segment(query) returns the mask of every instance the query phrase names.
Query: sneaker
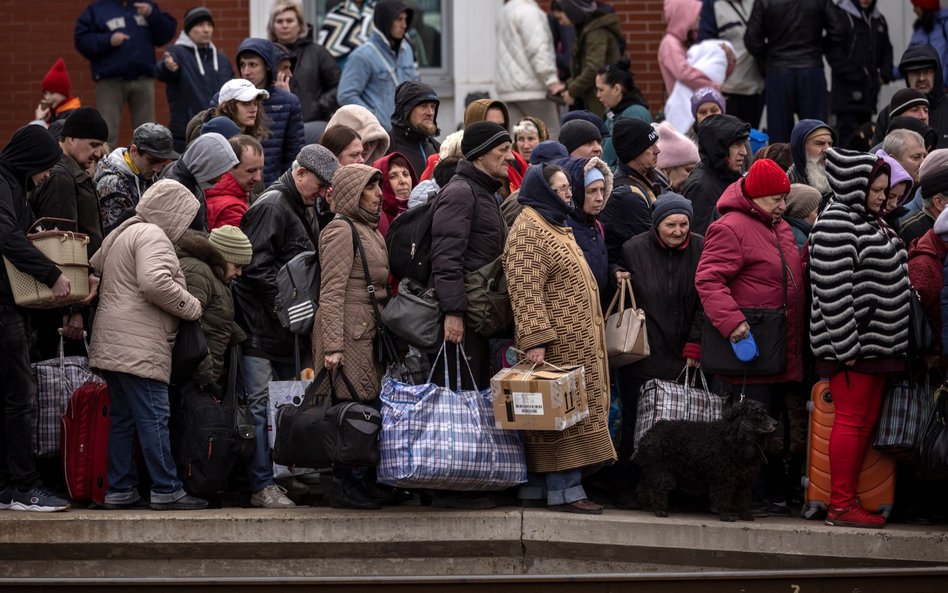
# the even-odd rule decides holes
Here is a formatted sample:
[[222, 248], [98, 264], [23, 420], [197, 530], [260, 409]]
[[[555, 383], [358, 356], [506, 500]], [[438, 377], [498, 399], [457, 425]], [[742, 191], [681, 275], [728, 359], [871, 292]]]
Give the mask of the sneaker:
[[198, 510], [207, 508], [208, 504], [207, 500], [189, 495], [186, 495], [172, 502], [164, 503], [150, 503], [150, 508], [154, 510]]
[[14, 487], [12, 485], [8, 485], [0, 490], [0, 510], [7, 510], [11, 508]]
[[825, 525], [854, 527], [861, 528], [871, 528], [878, 529], [884, 527], [885, 523], [885, 519], [883, 516], [868, 512], [859, 505], [855, 504], [846, 508], [841, 508], [830, 506], [828, 510]]
[[106, 495], [103, 502], [102, 507], [109, 510], [124, 510], [141, 507], [141, 495], [136, 491], [131, 493], [111, 493]]
[[283, 487], [274, 484], [264, 488], [253, 494], [250, 501], [252, 506], [266, 508], [291, 508], [297, 505], [286, 496], [287, 492]]
[[69, 501], [59, 497], [43, 485], [40, 485], [27, 492], [23, 492], [16, 488], [13, 489], [11, 503], [9, 508], [18, 511], [27, 511], [50, 512], [64, 511], [70, 507]]

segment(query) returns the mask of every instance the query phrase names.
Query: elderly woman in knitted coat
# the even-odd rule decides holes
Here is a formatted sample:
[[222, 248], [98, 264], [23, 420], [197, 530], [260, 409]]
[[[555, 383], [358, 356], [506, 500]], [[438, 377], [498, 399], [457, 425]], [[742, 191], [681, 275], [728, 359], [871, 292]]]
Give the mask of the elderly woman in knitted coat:
[[819, 375], [830, 378], [830, 387], [835, 405], [835, 417], [829, 444], [831, 495], [826, 524], [878, 528], [884, 525], [884, 517], [864, 510], [855, 494], [862, 462], [880, 412], [887, 376], [902, 369], [908, 342], [909, 292], [906, 251], [901, 241], [883, 220], [891, 173], [888, 164], [879, 156], [831, 148], [826, 155], [826, 173], [835, 197], [817, 219], [809, 240], [812, 303], [810, 311], [810, 337]]
[[592, 468], [616, 460], [616, 455], [608, 432], [609, 376], [602, 312], [599, 303], [599, 288], [566, 221], [573, 209], [569, 180], [561, 168], [555, 165], [533, 165], [527, 171], [519, 198], [524, 208], [511, 229], [503, 257], [515, 320], [517, 346], [527, 352], [527, 359], [538, 364], [548, 362], [555, 365], [580, 364], [584, 365], [590, 417], [561, 432], [544, 431], [524, 433], [528, 468], [531, 473], [528, 484], [521, 489], [520, 497], [525, 500], [545, 500], [551, 510], [600, 515], [602, 507], [588, 499], [581, 483], [584, 468]]

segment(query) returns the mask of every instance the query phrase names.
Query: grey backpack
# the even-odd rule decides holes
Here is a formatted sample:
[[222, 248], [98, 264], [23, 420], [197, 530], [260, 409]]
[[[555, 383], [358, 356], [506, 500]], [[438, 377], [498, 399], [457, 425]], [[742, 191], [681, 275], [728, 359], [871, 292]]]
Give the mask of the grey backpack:
[[276, 278], [278, 292], [275, 302], [275, 310], [281, 325], [292, 333], [305, 335], [311, 333], [316, 309], [318, 305], [321, 279], [319, 257], [317, 251], [305, 251], [295, 256], [278, 271]]

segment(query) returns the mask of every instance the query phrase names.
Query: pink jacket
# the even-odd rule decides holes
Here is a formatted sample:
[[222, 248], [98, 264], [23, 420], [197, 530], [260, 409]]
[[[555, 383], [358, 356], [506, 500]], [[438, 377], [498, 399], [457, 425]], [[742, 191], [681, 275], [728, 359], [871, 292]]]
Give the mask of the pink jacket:
[[704, 87], [719, 87], [706, 74], [688, 64], [686, 52], [689, 31], [696, 26], [702, 7], [701, 0], [665, 0], [664, 5], [665, 21], [667, 25], [666, 33], [662, 39], [658, 51], [658, 60], [667, 93], [671, 93], [677, 80], [694, 90]]
[[787, 370], [779, 376], [747, 377], [747, 383], [773, 383], [801, 380], [805, 291], [802, 261], [789, 224], [782, 219], [773, 225], [770, 216], [757, 209], [752, 201], [742, 193], [742, 180], [737, 180], [725, 190], [716, 205], [723, 216], [711, 224], [706, 233], [704, 247], [696, 272], [695, 285], [707, 317], [722, 336], [727, 336], [745, 320], [740, 307], [780, 308], [784, 303], [781, 261], [777, 245], [779, 240], [787, 267]]

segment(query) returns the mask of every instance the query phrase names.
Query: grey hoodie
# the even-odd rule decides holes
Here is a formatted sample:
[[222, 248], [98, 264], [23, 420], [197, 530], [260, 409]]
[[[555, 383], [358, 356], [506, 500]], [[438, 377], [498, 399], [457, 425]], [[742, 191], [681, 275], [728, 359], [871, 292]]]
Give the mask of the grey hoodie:
[[237, 165], [239, 161], [229, 143], [222, 135], [215, 133], [208, 133], [200, 136], [190, 145], [180, 159], [166, 169], [162, 175], [162, 179], [169, 179], [177, 181], [186, 187], [200, 201], [200, 209], [190, 228], [203, 231], [207, 231], [207, 216], [204, 190], [212, 187], [219, 177]]

